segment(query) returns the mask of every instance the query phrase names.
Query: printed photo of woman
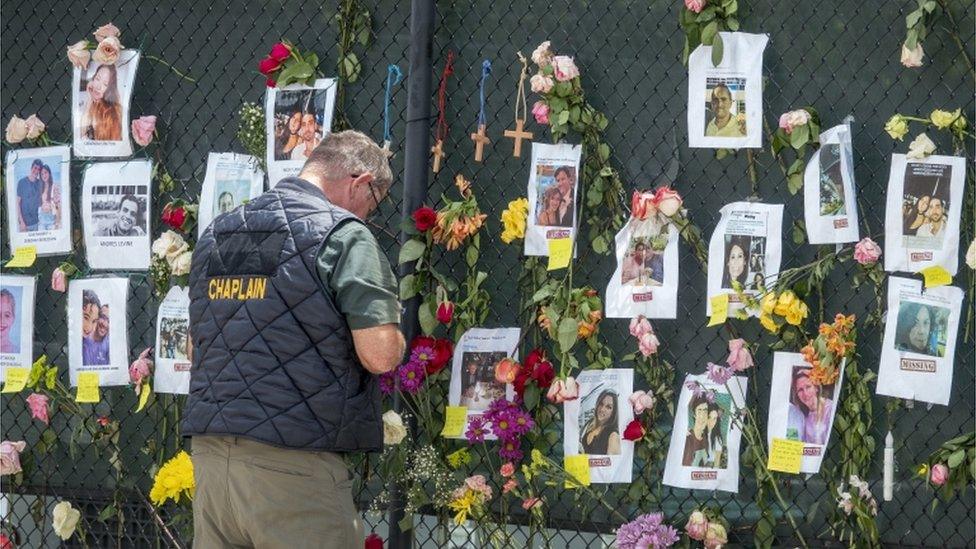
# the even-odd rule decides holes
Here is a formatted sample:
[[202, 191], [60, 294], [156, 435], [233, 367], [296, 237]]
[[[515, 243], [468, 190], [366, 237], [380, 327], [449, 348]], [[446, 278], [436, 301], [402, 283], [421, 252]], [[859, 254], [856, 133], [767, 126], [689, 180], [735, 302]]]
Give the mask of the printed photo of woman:
[[945, 349], [945, 340], [948, 322], [949, 310], [944, 308], [913, 302], [902, 302], [899, 308], [896, 328], [895, 343], [895, 348], [900, 351], [905, 351], [943, 358]]
[[87, 98], [81, 107], [81, 135], [87, 139], [97, 141], [120, 141], [122, 137], [122, 108], [118, 80], [118, 71], [116, 65], [99, 65], [87, 82], [82, 81], [83, 91], [87, 92]]
[[557, 186], [553, 185], [547, 188], [543, 194], [541, 207], [536, 221], [536, 225], [541, 226], [558, 226], [560, 222], [560, 209], [562, 202], [562, 194]]
[[40, 177], [42, 184], [41, 203], [38, 209], [38, 230], [57, 230], [61, 227], [60, 187], [53, 177], [51, 167], [45, 163], [41, 168]]
[[17, 300], [10, 288], [2, 288], [0, 291], [0, 353], [11, 354], [20, 354], [20, 340], [19, 331], [17, 323]]
[[725, 257], [722, 282], [721, 288], [726, 289], [733, 289], [732, 282], [737, 282], [745, 289], [748, 278], [749, 254], [751, 237], [738, 235], [725, 235]]
[[722, 429], [723, 409], [716, 403], [710, 403], [708, 409], [707, 432], [707, 443], [705, 459], [705, 466], [715, 468], [725, 468], [726, 464], [722, 460], [726, 457], [723, 451], [726, 445], [725, 437]]
[[599, 393], [593, 408], [588, 413], [584, 412], [581, 418], [589, 417], [581, 430], [580, 447], [580, 453], [590, 455], [620, 455], [620, 437], [618, 425], [618, 396], [616, 392], [606, 389]]
[[794, 367], [791, 383], [789, 408], [787, 424], [787, 437], [809, 444], [825, 445], [829, 434], [833, 416], [833, 401], [824, 395], [833, 393], [833, 386], [824, 387], [823, 391], [811, 381], [809, 375], [810, 369], [805, 367]]

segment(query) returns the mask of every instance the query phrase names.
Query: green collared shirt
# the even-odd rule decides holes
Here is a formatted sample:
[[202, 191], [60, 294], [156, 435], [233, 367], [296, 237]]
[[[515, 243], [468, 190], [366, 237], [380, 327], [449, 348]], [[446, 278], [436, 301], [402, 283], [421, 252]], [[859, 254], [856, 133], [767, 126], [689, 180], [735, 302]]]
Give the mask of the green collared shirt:
[[364, 224], [352, 221], [343, 223], [333, 230], [320, 251], [317, 260], [317, 271], [323, 286], [331, 291], [331, 295], [339, 310], [345, 317], [350, 328], [354, 330], [379, 326], [385, 324], [399, 324], [401, 308], [398, 298], [398, 284], [389, 262], [372, 233]]

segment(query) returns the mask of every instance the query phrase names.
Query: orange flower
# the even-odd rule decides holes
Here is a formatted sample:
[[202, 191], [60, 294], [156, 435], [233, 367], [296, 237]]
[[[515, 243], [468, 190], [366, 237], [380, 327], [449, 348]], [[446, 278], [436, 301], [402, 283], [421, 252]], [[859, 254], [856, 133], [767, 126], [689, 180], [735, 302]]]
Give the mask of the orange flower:
[[839, 377], [839, 370], [836, 368], [831, 368], [823, 367], [818, 361], [811, 370], [809, 376], [811, 382], [816, 385], [821, 386], [834, 384]]
[[467, 197], [468, 193], [470, 192], [471, 182], [465, 179], [463, 175], [459, 174], [455, 176], [455, 185], [459, 190], [462, 196]]
[[602, 318], [602, 312], [600, 311], [591, 311], [588, 316], [590, 321], [594, 323], [595, 323], [599, 322]]
[[551, 327], [551, 322], [545, 312], [541, 311], [540, 312], [537, 319], [538, 324], [542, 328], [547, 330]]
[[595, 324], [588, 322], [581, 322], [578, 326], [578, 338], [586, 338], [592, 335], [596, 328]]

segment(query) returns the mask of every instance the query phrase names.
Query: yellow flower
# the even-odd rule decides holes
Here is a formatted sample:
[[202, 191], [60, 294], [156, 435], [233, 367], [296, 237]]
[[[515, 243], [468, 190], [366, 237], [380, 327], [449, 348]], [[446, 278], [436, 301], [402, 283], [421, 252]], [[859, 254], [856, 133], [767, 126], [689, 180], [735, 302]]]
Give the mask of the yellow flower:
[[503, 225], [503, 231], [501, 235], [501, 240], [507, 244], [516, 239], [524, 238], [528, 208], [528, 202], [526, 198], [519, 198], [508, 203], [508, 208], [502, 212], [501, 217]]
[[455, 512], [454, 522], [459, 526], [464, 523], [468, 516], [472, 511], [474, 506], [477, 502], [476, 500], [477, 494], [470, 490], [465, 490], [464, 495], [451, 501], [449, 504], [450, 509]]
[[158, 506], [171, 499], [178, 504], [182, 495], [186, 495], [189, 499], [193, 498], [195, 487], [193, 475], [193, 466], [189, 455], [182, 450], [163, 465], [157, 473], [150, 494], [150, 498], [153, 503]]
[[791, 291], [786, 291], [778, 296], [773, 312], [778, 315], [785, 316], [793, 306], [796, 300], [795, 294]]
[[929, 468], [927, 464], [923, 463], [917, 470], [917, 474], [918, 476], [927, 478], [929, 472]]
[[533, 448], [531, 451], [531, 466], [533, 470], [538, 471], [544, 469], [546, 465], [546, 461], [543, 455], [539, 449]]
[[894, 114], [887, 122], [884, 127], [884, 130], [894, 139], [901, 141], [908, 132], [909, 130], [908, 122], [901, 114]]
[[467, 464], [471, 461], [471, 455], [467, 448], [462, 448], [452, 453], [447, 455], [447, 460], [450, 466], [455, 469]]
[[760, 317], [760, 322], [762, 326], [772, 333], [776, 333], [779, 328], [774, 319], [770, 315], [766, 314], [762, 314]]
[[761, 311], [766, 314], [772, 314], [774, 310], [776, 304], [777, 298], [774, 293], [770, 292], [763, 297], [761, 301]]
[[953, 112], [950, 112], [937, 109], [930, 114], [930, 119], [935, 126], [940, 129], [945, 129], [952, 125], [960, 115], [962, 109], [957, 109]]

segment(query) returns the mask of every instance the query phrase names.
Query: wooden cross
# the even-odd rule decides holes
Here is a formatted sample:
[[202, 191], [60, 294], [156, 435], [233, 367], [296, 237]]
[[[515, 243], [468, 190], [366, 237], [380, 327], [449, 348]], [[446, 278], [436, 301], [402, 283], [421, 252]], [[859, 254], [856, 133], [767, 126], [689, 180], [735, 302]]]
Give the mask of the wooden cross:
[[483, 158], [483, 149], [484, 145], [490, 143], [491, 141], [486, 135], [486, 126], [483, 124], [479, 124], [477, 132], [471, 134], [470, 138], [476, 143], [475, 148], [475, 162], [482, 162]]
[[534, 137], [532, 133], [523, 130], [525, 119], [516, 119], [516, 126], [515, 130], [504, 130], [504, 137], [514, 138], [514, 149], [513, 156], [517, 158], [520, 157], [523, 138], [531, 140]]
[[443, 140], [437, 140], [436, 144], [431, 147], [431, 152], [434, 156], [433, 167], [432, 169], [434, 173], [438, 173], [440, 169], [441, 165], [441, 159], [446, 155], [443, 151]]

